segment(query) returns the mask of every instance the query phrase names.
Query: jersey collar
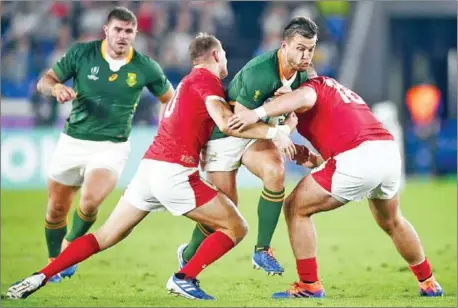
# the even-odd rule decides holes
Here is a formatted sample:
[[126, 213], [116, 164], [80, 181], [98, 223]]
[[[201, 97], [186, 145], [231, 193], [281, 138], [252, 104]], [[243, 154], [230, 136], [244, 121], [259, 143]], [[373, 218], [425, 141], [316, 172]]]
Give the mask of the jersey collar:
[[[101, 44], [101, 53], [104, 60], [108, 60], [106, 58], [106, 40], [104, 39]], [[133, 47], [130, 47], [128, 55], [126, 59], [126, 64], [128, 64], [131, 60], [133, 57], [134, 51]]]
[[288, 80], [286, 78], [283, 71], [281, 64], [282, 57], [281, 53], [281, 49], [278, 49], [277, 53], [278, 65], [279, 76], [281, 81], [284, 86], [289, 86], [289, 88], [294, 81], [297, 75], [297, 71], [294, 73], [292, 77]]

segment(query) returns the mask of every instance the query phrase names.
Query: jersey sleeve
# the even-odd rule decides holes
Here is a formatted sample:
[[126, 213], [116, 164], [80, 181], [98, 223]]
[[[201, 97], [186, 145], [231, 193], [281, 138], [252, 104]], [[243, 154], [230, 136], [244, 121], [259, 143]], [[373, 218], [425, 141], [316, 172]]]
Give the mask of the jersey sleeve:
[[84, 51], [84, 43], [77, 43], [70, 48], [55, 64], [52, 68], [58, 78], [60, 82], [64, 82], [77, 75], [77, 64], [80, 58]]
[[200, 82], [195, 88], [196, 91], [205, 103], [208, 99], [211, 99], [218, 100], [224, 103], [226, 102], [224, 89], [220, 81], [214, 79], [210, 81], [207, 80], [203, 82]]
[[269, 84], [264, 81], [260, 76], [256, 76], [256, 70], [248, 70], [243, 73], [239, 81], [241, 83], [239, 86], [239, 91], [237, 95], [235, 100], [242, 105], [249, 109], [254, 109], [263, 105], [264, 102], [268, 97], [272, 89], [269, 88]]
[[165, 75], [162, 69], [158, 63], [148, 57], [147, 62], [147, 68], [148, 72], [147, 73], [148, 79], [146, 83], [146, 86], [151, 93], [155, 96], [158, 97], [162, 95], [167, 92], [167, 91], [171, 86], [171, 84]]

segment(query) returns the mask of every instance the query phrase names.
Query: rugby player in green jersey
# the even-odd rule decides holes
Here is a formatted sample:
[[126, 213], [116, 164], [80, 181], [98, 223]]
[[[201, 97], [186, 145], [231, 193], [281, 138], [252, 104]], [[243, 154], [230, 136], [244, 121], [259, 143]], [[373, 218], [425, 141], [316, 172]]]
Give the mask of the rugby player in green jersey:
[[[114, 188], [126, 162], [130, 150], [129, 139], [132, 121], [142, 89], [146, 86], [150, 92], [158, 98], [161, 103], [161, 118], [167, 102], [173, 97], [174, 90], [158, 63], [131, 47], [137, 32], [137, 20], [135, 14], [123, 7], [116, 7], [109, 14], [104, 28], [106, 39], [76, 44], [38, 81], [37, 90], [44, 94], [55, 96], [59, 104], [72, 100], [72, 109], [51, 160], [48, 176], [48, 202], [45, 223], [45, 232], [49, 260], [56, 258], [69, 243], [86, 233], [95, 221], [99, 206]], [[80, 202], [73, 216], [72, 229], [67, 234], [67, 216], [76, 192], [81, 188]], [[59, 282], [64, 277], [71, 277], [76, 269], [76, 265], [53, 277], [50, 281]], [[63, 84], [69, 79], [73, 79], [73, 89]]]
[[[269, 274], [282, 274], [284, 270], [274, 256], [270, 247], [273, 234], [277, 225], [284, 198], [284, 159], [282, 154], [270, 140], [249, 140], [225, 135], [216, 127], [209, 142], [202, 153], [201, 166], [203, 170], [207, 172], [207, 179], [232, 199], [237, 205], [236, 173], [241, 164], [262, 180], [264, 185], [258, 204], [258, 236], [253, 255], [252, 262], [255, 268], [261, 268]], [[227, 90], [228, 99], [234, 106], [235, 113], [247, 109], [256, 109], [273, 97], [297, 88], [308, 79], [306, 70], [312, 60], [317, 40], [318, 27], [313, 21], [307, 18], [299, 17], [293, 19], [284, 29], [282, 42], [279, 49], [265, 53], [251, 60], [239, 71], [231, 82]], [[184, 266], [196, 252], [200, 244], [213, 230], [199, 223], [195, 228], [190, 242], [182, 245], [178, 248], [178, 256], [180, 267]]]

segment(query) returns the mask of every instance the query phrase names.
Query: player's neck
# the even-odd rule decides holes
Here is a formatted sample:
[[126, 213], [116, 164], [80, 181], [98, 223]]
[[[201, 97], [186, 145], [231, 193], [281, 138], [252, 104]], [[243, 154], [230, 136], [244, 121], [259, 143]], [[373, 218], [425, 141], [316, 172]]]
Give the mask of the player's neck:
[[217, 66], [210, 64], [200, 63], [202, 64], [197, 64], [192, 67], [195, 68], [204, 68], [211, 72], [213, 74], [217, 77], [219, 78], [219, 72]]
[[122, 54], [116, 54], [109, 46], [105, 41], [103, 45], [102, 43], [102, 48], [104, 48], [104, 54], [108, 57], [113, 60], [123, 60], [128, 58], [130, 52], [132, 47], [130, 47], [127, 51]]
[[280, 49], [278, 53], [278, 57], [280, 68], [279, 66], [280, 75], [288, 80], [296, 73], [296, 70], [295, 70], [291, 67], [287, 61], [287, 58], [282, 49]]

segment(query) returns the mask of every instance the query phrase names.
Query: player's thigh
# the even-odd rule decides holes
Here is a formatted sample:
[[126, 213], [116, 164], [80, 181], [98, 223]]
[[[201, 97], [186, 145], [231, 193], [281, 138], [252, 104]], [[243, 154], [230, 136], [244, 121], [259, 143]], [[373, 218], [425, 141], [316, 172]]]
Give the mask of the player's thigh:
[[246, 166], [248, 170], [259, 178], [263, 179], [268, 176], [284, 176], [284, 157], [271, 140], [265, 140], [259, 139], [249, 146], [243, 154], [242, 159], [242, 163]]
[[212, 199], [206, 203], [184, 214], [189, 218], [199, 223], [204, 224], [215, 230], [219, 230], [225, 232], [229, 231], [229, 235], [236, 241], [240, 240], [247, 233], [247, 223], [235, 205], [225, 194], [218, 192], [218, 194]]
[[49, 178], [47, 182], [48, 200], [47, 211], [49, 214], [47, 218], [52, 220], [54, 218], [61, 218], [61, 216], [66, 216], [70, 208], [75, 195], [79, 188], [78, 186], [68, 186], [55, 181]]
[[89, 150], [85, 143], [86, 141], [73, 138], [63, 133], [62, 133], [59, 138], [57, 145], [52, 155], [47, 173], [48, 179], [66, 186], [79, 186], [82, 184], [84, 176], [84, 169], [87, 159]]
[[126, 198], [121, 198], [111, 214], [107, 220], [94, 234], [100, 246], [101, 250], [109, 248], [122, 240], [129, 235], [133, 228], [137, 225], [147, 216], [149, 212], [144, 210], [139, 209], [131, 204]]
[[113, 190], [118, 180], [118, 174], [111, 169], [98, 168], [100, 169], [92, 169], [86, 173], [84, 181], [82, 186], [81, 193], [81, 198], [80, 203], [89, 207], [98, 206]]
[[250, 139], [246, 139], [229, 136], [227, 137], [208, 141], [201, 152], [200, 163], [202, 170], [206, 172], [220, 172], [237, 170], [240, 167], [242, 155], [249, 144], [255, 141]]
[[219, 172], [221, 171], [213, 172], [206, 172], [207, 179], [210, 183], [214, 185], [222, 192], [230, 198], [234, 203], [237, 207], [238, 201], [237, 189], [236, 180], [237, 170], [233, 170], [231, 171], [227, 171]]
[[369, 199], [369, 205], [373, 216], [376, 221], [382, 228], [387, 229], [391, 229], [390, 227], [398, 221], [401, 217], [401, 213], [399, 205], [400, 201], [399, 200], [399, 194], [395, 194], [392, 198], [388, 199]]
[[318, 183], [315, 180], [312, 175], [306, 175], [296, 186], [286, 199], [284, 207], [285, 217], [288, 219], [295, 215], [306, 216], [325, 211], [329, 211], [337, 208], [345, 204], [335, 198]]

